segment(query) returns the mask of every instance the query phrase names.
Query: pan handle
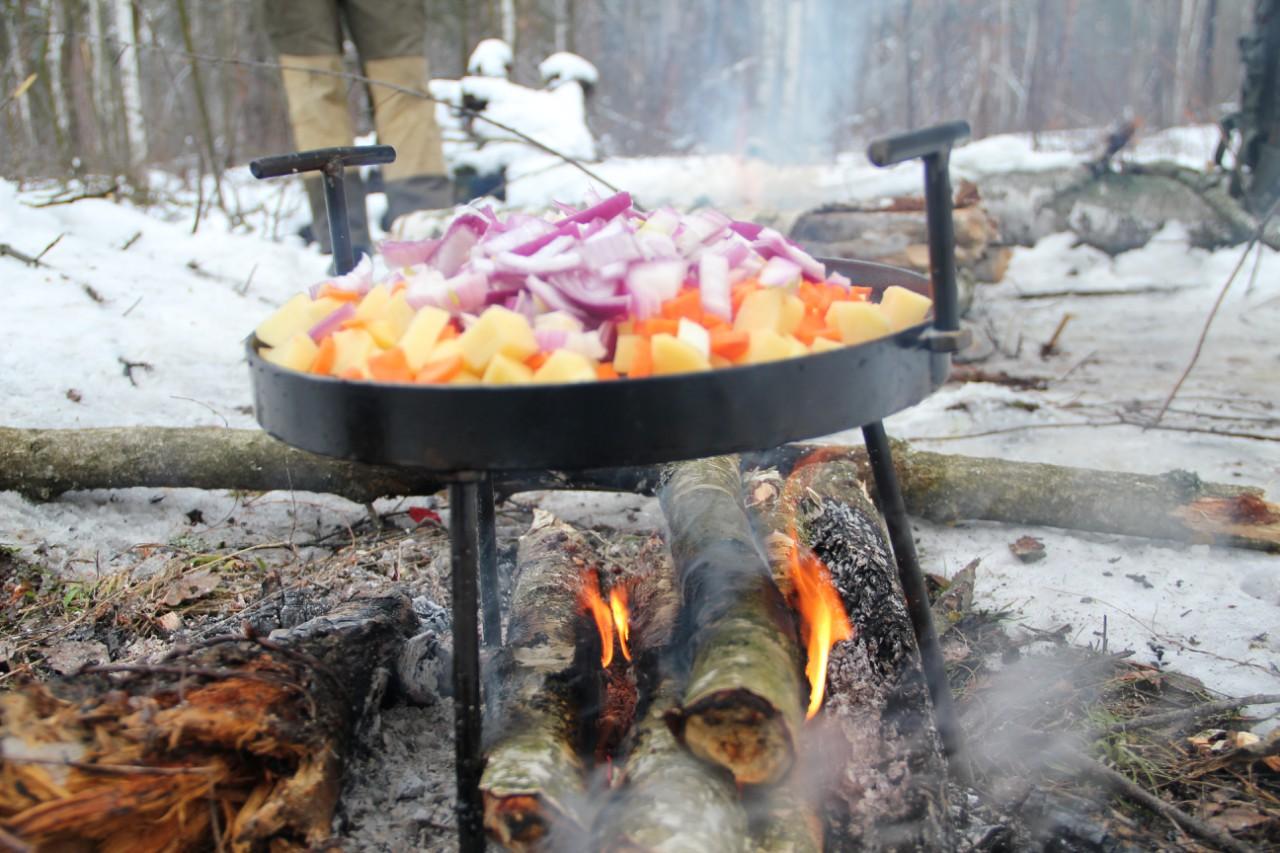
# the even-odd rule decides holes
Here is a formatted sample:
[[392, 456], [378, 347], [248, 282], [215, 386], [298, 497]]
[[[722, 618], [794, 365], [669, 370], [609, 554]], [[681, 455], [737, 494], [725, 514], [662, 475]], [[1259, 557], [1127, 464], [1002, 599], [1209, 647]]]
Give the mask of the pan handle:
[[970, 127], [966, 121], [956, 121], [876, 140], [868, 147], [868, 158], [877, 166], [884, 167], [916, 158], [923, 159], [927, 222], [929, 245], [931, 289], [934, 302], [934, 328], [922, 339], [934, 352], [956, 352], [968, 344], [968, 333], [960, 329], [954, 248], [954, 228], [952, 216], [952, 193], [949, 172], [949, 160], [952, 146], [970, 137]]

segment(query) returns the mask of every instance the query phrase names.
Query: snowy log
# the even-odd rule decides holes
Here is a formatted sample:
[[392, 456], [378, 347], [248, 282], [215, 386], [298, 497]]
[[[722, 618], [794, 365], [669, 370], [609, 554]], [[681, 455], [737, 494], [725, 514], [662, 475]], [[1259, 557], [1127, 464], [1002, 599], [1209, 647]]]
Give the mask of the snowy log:
[[[1265, 500], [1259, 490], [1203, 481], [1186, 470], [1148, 475], [920, 451], [897, 441], [893, 456], [909, 513], [937, 521], [986, 520], [1275, 551], [1280, 550], [1280, 505]], [[146, 487], [307, 491], [333, 494], [364, 503], [383, 496], [434, 494], [446, 485], [434, 473], [340, 461], [294, 449], [259, 431], [210, 428], [121, 427], [117, 428], [47, 430], [0, 428], [0, 491], [12, 491], [39, 502], [71, 490]], [[494, 486], [503, 493], [556, 488], [653, 493], [658, 481], [658, 468], [640, 467], [607, 471], [503, 473]], [[745, 464], [786, 468], [818, 447], [798, 444], [744, 457]], [[861, 448], [831, 447], [823, 452], [848, 456], [867, 475], [866, 455]]]
[[821, 710], [806, 728], [806, 746], [801, 760], [805, 778], [823, 805], [828, 843], [835, 849], [909, 850], [951, 848], [945, 787], [947, 772], [915, 640], [886, 532], [854, 464], [842, 460], [805, 465], [785, 480], [771, 469], [757, 472], [746, 479], [749, 504], [760, 533], [769, 546], [770, 563], [784, 591], [790, 595], [789, 568], [793, 546], [792, 535], [825, 564], [854, 630], [851, 637], [833, 645], [827, 668], [826, 698]]

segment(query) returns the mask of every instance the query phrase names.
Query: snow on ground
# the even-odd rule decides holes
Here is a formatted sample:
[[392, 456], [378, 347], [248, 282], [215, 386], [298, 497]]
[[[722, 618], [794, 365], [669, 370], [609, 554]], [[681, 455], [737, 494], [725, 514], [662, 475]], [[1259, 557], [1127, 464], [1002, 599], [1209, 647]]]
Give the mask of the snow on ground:
[[[1255, 485], [1280, 494], [1280, 352], [1274, 333], [1280, 326], [1280, 255], [1266, 251], [1251, 291], [1252, 261], [1244, 267], [1166, 424], [1178, 430], [1146, 430], [1127, 422], [1150, 418], [1190, 357], [1201, 323], [1242, 250], [1191, 251], [1180, 227], [1170, 226], [1146, 248], [1111, 259], [1058, 235], [1016, 252], [1006, 282], [980, 290], [971, 320], [989, 357], [983, 368], [1049, 378], [1049, 390], [1035, 392], [977, 383], [950, 387], [887, 422], [890, 433], [934, 450], [1149, 473], [1184, 467], [1212, 480]], [[8, 302], [0, 360], [0, 394], [9, 402], [3, 426], [45, 428], [140, 425], [252, 427], [243, 338], [276, 304], [323, 275], [328, 260], [301, 245], [291, 231], [304, 217], [296, 184], [256, 184], [236, 169], [224, 179], [235, 217], [211, 210], [193, 235], [190, 196], [158, 179], [155, 186], [173, 200], [149, 212], [99, 199], [34, 209], [47, 194], [0, 182], [0, 228], [10, 246], [33, 256], [60, 237], [35, 269], [1, 256]], [[1100, 643], [1104, 615], [1110, 649], [1132, 648], [1139, 660], [1165, 661], [1226, 693], [1277, 691], [1280, 680], [1280, 558], [1254, 552], [984, 523], [916, 526], [925, 569], [947, 575], [980, 557], [977, 592], [980, 605], [1011, 609], [1024, 624], [1046, 631], [1067, 623], [1074, 641]], [[183, 489], [74, 493], [44, 505], [0, 493], [0, 541], [67, 573], [103, 573], [136, 564], [141, 543], [197, 540], [211, 547], [305, 541], [360, 518], [365, 509], [333, 497], [283, 493], [248, 496]], [[729, 156], [608, 161], [597, 168], [646, 202], [760, 207], [772, 199], [807, 205], [863, 194], [911, 192], [919, 186], [918, 166], [877, 172], [852, 154], [831, 165], [795, 172]], [[1079, 162], [1084, 134], [1076, 148], [1069, 135], [1044, 140], [998, 136], [958, 150], [956, 175]], [[605, 522], [653, 525], [654, 507], [641, 499], [555, 494], [556, 510]], [[513, 183], [513, 206], [530, 207], [578, 197], [591, 183], [565, 167]], [[1204, 159], [1214, 140], [1200, 129], [1179, 129], [1141, 142], [1138, 155]], [[1006, 545], [1026, 533], [1045, 540], [1047, 559], [1030, 565], [1017, 562]], [[1042, 360], [1038, 350], [1069, 312], [1057, 353]], [[1136, 290], [1131, 296], [1043, 296], [1090, 289]], [[145, 362], [129, 381], [122, 361]], [[1218, 434], [1224, 431], [1265, 436], [1269, 441]]]

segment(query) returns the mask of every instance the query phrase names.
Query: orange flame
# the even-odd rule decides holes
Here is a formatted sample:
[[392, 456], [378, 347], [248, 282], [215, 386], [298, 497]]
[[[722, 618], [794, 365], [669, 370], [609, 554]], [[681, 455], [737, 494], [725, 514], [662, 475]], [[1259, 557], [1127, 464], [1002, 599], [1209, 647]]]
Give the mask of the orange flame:
[[610, 598], [609, 603], [614, 625], [616, 626], [620, 649], [624, 658], [628, 661], [632, 660], [628, 645], [629, 639], [628, 600], [626, 591], [624, 587], [615, 587], [610, 589]]
[[598, 571], [592, 569], [586, 573], [580, 598], [584, 610], [590, 612], [594, 620], [601, 639], [601, 666], [607, 668], [612, 661], [614, 652], [614, 624], [609, 605], [603, 599], [600, 591]]
[[800, 545], [793, 530], [791, 536], [793, 545], [789, 557], [789, 575], [802, 625], [802, 639], [806, 640], [807, 654], [806, 673], [810, 686], [810, 700], [805, 719], [815, 716], [824, 698], [827, 666], [830, 650], [834, 644], [853, 637], [853, 630], [839, 596], [831, 581], [829, 570], [810, 550]]

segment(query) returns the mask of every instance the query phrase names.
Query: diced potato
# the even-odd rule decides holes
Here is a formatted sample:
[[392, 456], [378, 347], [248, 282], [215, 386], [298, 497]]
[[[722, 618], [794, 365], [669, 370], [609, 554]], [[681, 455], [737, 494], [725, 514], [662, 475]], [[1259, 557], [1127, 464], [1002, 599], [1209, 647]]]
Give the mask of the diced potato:
[[262, 355], [265, 360], [283, 367], [300, 371], [308, 370], [319, 348], [304, 330], [295, 334], [286, 341], [282, 346], [263, 350]]
[[404, 335], [416, 314], [415, 310], [409, 305], [404, 290], [400, 290], [393, 295], [389, 305], [384, 314], [384, 319], [395, 331], [397, 341]]
[[898, 331], [923, 323], [933, 302], [930, 298], [903, 287], [894, 285], [885, 289], [880, 306], [893, 330]]
[[734, 320], [734, 328], [741, 331], [766, 330], [779, 332], [782, 325], [787, 294], [785, 290], [774, 286], [753, 291], [745, 297]]
[[502, 385], [527, 384], [533, 381], [533, 373], [532, 369], [520, 362], [502, 353], [496, 353], [489, 360], [482, 377], [483, 384]]
[[809, 354], [809, 348], [795, 337], [788, 335], [783, 338], [788, 347], [788, 353], [789, 357], [797, 357]]
[[278, 347], [287, 342], [297, 334], [306, 331], [314, 324], [313, 303], [308, 294], [300, 293], [293, 297], [257, 327], [255, 334], [261, 342], [270, 347]]
[[581, 332], [584, 327], [581, 321], [567, 312], [561, 311], [554, 311], [538, 315], [534, 318], [534, 329], [561, 330], [568, 332]]
[[593, 381], [598, 378], [594, 364], [583, 355], [566, 349], [560, 349], [553, 352], [542, 365], [534, 372], [533, 381], [539, 383], [563, 383]]
[[747, 350], [742, 359], [742, 363], [749, 364], [754, 364], [787, 358], [791, 356], [792, 352], [789, 340], [772, 329], [756, 329], [749, 332], [750, 341]]
[[638, 346], [643, 342], [644, 338], [631, 334], [619, 334], [615, 349], [615, 357], [613, 363], [614, 369], [620, 374], [628, 374]]
[[490, 306], [460, 338], [463, 357], [468, 368], [475, 372], [484, 371], [495, 356], [501, 354], [518, 363], [523, 361], [539, 349], [529, 322], [523, 315], [499, 306]]
[[780, 334], [789, 335], [797, 329], [803, 320], [805, 312], [805, 304], [800, 298], [793, 294], [788, 293], [783, 301], [782, 310], [777, 330]]
[[815, 353], [820, 353], [843, 348], [845, 344], [823, 337], [816, 337], [813, 342], [810, 348], [810, 352]]
[[734, 363], [728, 359], [722, 356], [716, 354], [712, 354], [709, 360], [711, 367], [715, 369], [730, 367], [734, 366]]
[[451, 317], [448, 312], [436, 307], [426, 306], [419, 310], [414, 316], [398, 342], [405, 355], [410, 368], [416, 371], [427, 361], [441, 334]]
[[334, 375], [343, 375], [349, 368], [367, 372], [367, 359], [377, 349], [372, 335], [365, 328], [353, 328], [333, 333], [333, 338], [335, 345], [335, 357], [333, 371]]
[[892, 334], [893, 330], [886, 316], [877, 304], [862, 302], [842, 302], [833, 303], [828, 310], [825, 320], [827, 326], [839, 330], [842, 342], [848, 345], [854, 345]]
[[317, 323], [345, 304], [341, 301], [327, 296], [316, 300], [311, 303], [311, 325]]
[[654, 375], [661, 375], [708, 370], [710, 366], [709, 359], [688, 343], [670, 334], [657, 334], [652, 337], [651, 342]]
[[363, 326], [373, 338], [376, 345], [382, 349], [389, 349], [395, 346], [399, 338], [400, 334], [390, 321], [386, 319], [366, 321]]
[[383, 318], [391, 303], [391, 293], [385, 285], [376, 285], [363, 298], [357, 307], [353, 320], [357, 322], [378, 320]]
[[483, 380], [481, 376], [467, 370], [462, 370], [445, 384], [454, 385], [470, 385], [481, 384]]
[[437, 343], [428, 356], [425, 363], [430, 363], [439, 361], [462, 355], [461, 344], [459, 338], [452, 338]]
[[686, 318], [681, 318], [678, 323], [677, 338], [691, 346], [706, 358], [710, 358], [710, 333], [701, 325]]

